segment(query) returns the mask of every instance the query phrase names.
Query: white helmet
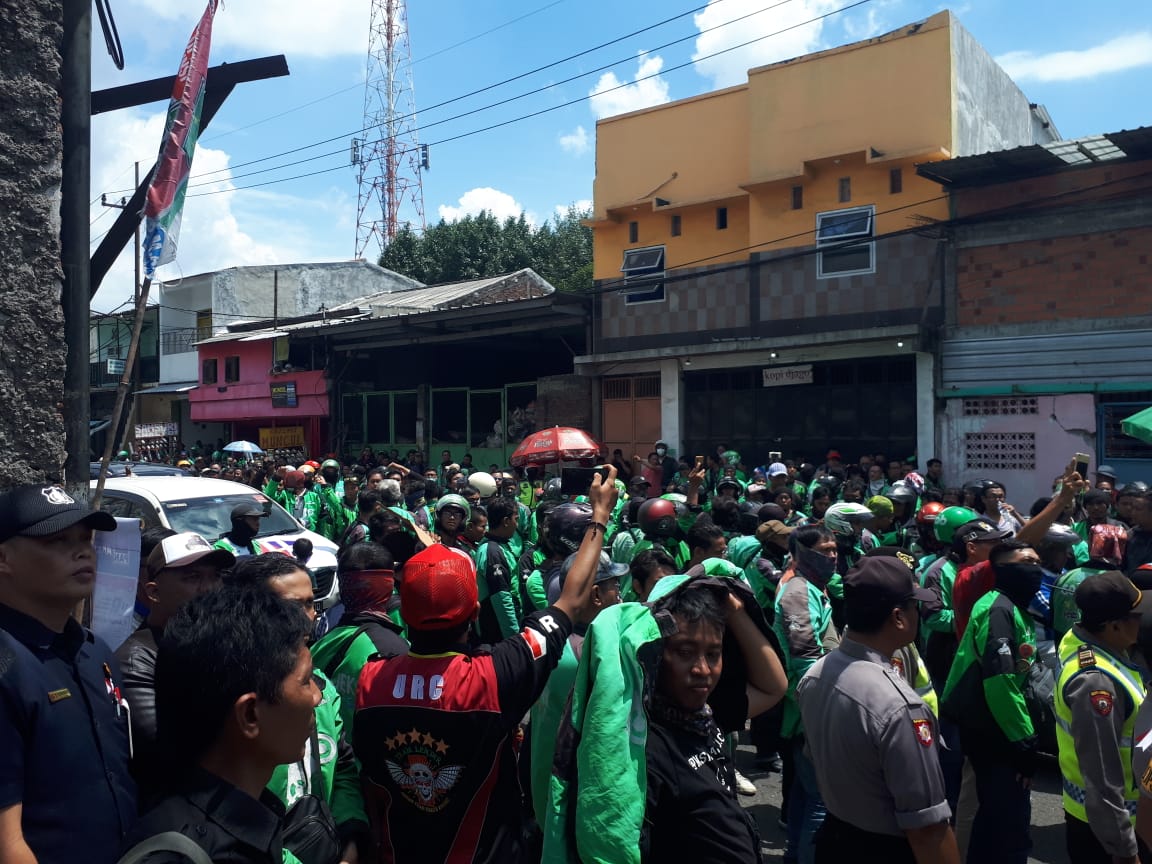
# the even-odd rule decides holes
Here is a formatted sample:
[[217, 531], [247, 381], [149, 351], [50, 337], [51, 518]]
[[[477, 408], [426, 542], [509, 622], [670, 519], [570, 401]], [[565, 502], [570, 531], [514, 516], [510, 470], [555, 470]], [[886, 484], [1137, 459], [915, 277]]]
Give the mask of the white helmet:
[[479, 471], [469, 475], [467, 479], [468, 484], [477, 490], [480, 494], [481, 498], [488, 498], [494, 495], [497, 489], [497, 483], [494, 477], [490, 473]]
[[862, 504], [845, 502], [840, 502], [829, 507], [824, 516], [824, 524], [835, 535], [846, 537], [852, 537], [857, 533], [854, 529], [855, 525], [862, 525], [872, 519], [874, 515], [871, 510]]

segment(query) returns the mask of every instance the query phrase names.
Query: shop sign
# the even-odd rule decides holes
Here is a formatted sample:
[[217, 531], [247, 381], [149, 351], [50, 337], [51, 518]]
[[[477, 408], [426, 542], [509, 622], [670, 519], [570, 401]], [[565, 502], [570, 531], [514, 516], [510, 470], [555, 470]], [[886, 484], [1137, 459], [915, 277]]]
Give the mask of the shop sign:
[[167, 423], [158, 423], [136, 424], [134, 427], [135, 439], [174, 437], [178, 436], [178, 424], [169, 422]]
[[813, 368], [811, 364], [797, 366], [781, 367], [770, 367], [762, 369], [763, 387], [773, 387], [806, 384], [813, 384]]
[[290, 449], [303, 449], [305, 445], [304, 426], [292, 426], [290, 427], [263, 427], [258, 430], [258, 442], [260, 447], [265, 450]]
[[272, 407], [277, 408], [293, 408], [298, 407], [297, 393], [295, 381], [287, 381], [270, 383]]

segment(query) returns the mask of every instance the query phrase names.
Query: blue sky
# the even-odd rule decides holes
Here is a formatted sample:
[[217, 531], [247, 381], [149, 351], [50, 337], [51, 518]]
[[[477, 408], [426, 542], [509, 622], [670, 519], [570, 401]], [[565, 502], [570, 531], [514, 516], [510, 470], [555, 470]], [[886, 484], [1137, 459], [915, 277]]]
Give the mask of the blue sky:
[[[960, 0], [949, 7], [927, 0], [854, 0], [714, 0], [692, 15], [693, 1], [630, 0], [438, 0], [409, 3], [408, 16], [419, 141], [430, 144], [430, 170], [423, 175], [424, 218], [430, 223], [486, 208], [502, 216], [525, 211], [538, 223], [591, 198], [596, 117], [698, 94], [742, 81], [746, 68], [873, 36], [948, 8], [1008, 70], [1031, 100], [1045, 104], [1066, 138], [1152, 124], [1152, 9], [1145, 0]], [[368, 1], [228, 0], [216, 14], [212, 64], [284, 53], [292, 75], [238, 86], [200, 140], [176, 261], [158, 273], [165, 280], [229, 266], [347, 259], [355, 252], [357, 184], [348, 153], [362, 123], [369, 24]], [[121, 0], [113, 4], [128, 63], [124, 72], [114, 69], [97, 30], [92, 53], [95, 89], [173, 74], [186, 41], [204, 5], [196, 0]], [[154, 160], [166, 106], [158, 104], [94, 118], [92, 194], [124, 194], [131, 186], [133, 160]], [[108, 312], [132, 297], [131, 253], [119, 259], [94, 301], [94, 308]], [[676, 16], [675, 20], [473, 96], [457, 98]], [[94, 204], [92, 239], [97, 240], [115, 215]], [[338, 136], [337, 141], [272, 159], [265, 158]], [[492, 131], [466, 134], [503, 121], [515, 121]], [[708, 56], [751, 40], [756, 43], [712, 57]], [[489, 104], [541, 90], [496, 108]], [[317, 176], [284, 180], [318, 170]]]

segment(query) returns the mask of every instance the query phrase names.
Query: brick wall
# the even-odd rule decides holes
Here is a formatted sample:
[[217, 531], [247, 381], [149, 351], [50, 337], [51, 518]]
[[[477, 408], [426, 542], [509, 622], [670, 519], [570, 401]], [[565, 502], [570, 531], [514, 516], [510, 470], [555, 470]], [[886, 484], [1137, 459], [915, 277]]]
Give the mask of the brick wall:
[[1152, 254], [1152, 227], [1121, 230], [998, 244], [958, 250], [956, 272], [956, 323], [960, 326], [1011, 324], [1078, 319], [1116, 318], [1152, 314], [1152, 293], [1149, 289], [1149, 259]]
[[592, 429], [593, 421], [592, 386], [594, 379], [577, 375], [561, 375], [539, 378], [537, 382], [536, 423], [538, 429], [553, 426], [570, 426], [596, 432]]

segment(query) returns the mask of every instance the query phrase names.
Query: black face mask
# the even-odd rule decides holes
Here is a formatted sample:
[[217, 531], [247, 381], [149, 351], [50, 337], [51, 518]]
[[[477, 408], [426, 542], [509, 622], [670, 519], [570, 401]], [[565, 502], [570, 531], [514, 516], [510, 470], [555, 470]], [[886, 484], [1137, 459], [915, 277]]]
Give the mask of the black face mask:
[[1017, 607], [1026, 608], [1042, 585], [1043, 571], [1039, 563], [1026, 563], [1013, 562], [993, 565], [996, 580], [996, 587], [1013, 601]]
[[252, 529], [246, 521], [240, 520], [233, 521], [230, 534], [233, 540], [241, 544], [246, 544], [256, 537], [257, 531]]

